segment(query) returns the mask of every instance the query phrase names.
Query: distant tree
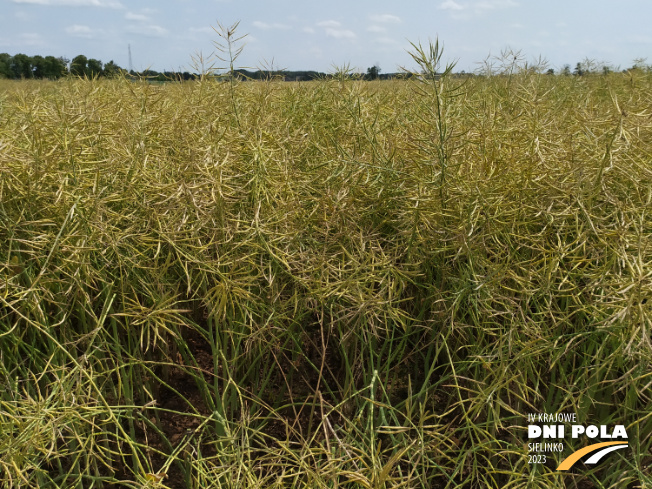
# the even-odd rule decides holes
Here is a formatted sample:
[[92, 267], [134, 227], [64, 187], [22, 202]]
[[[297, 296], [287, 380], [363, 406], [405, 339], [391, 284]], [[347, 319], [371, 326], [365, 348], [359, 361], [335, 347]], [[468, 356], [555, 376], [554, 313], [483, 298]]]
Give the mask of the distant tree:
[[374, 80], [378, 78], [381, 70], [379, 66], [378, 65], [374, 65], [374, 66], [368, 68], [366, 78], [369, 80]]
[[46, 77], [46, 65], [45, 60], [41, 55], [37, 55], [32, 58], [32, 72], [34, 78], [41, 79]]
[[45, 77], [49, 79], [57, 79], [67, 74], [67, 65], [68, 61], [62, 57], [56, 58], [53, 56], [46, 56], [44, 60], [44, 65]]
[[547, 70], [546, 74], [550, 75], [554, 75], [555, 74], [555, 70], [552, 68], [551, 68]]
[[110, 61], [104, 65], [104, 75], [107, 77], [114, 77], [118, 76], [124, 72], [125, 71], [112, 60]]
[[563, 68], [561, 73], [565, 76], [569, 76], [571, 74], [570, 65], [566, 64]]
[[13, 78], [32, 78], [32, 59], [28, 56], [24, 54], [20, 53], [11, 58], [10, 68], [13, 76]]
[[102, 62], [99, 60], [90, 58], [92, 59], [88, 59], [86, 73], [89, 78], [92, 78], [100, 76], [103, 74]]
[[140, 76], [150, 78], [156, 78], [159, 74], [158, 72], [154, 70], [147, 69], [139, 73]]
[[12, 78], [12, 74], [10, 66], [11, 60], [11, 56], [7, 53], [0, 53], [0, 78]]
[[635, 58], [633, 66], [628, 71], [650, 70], [650, 66], [646, 64], [647, 59], [645, 58]]
[[585, 72], [584, 68], [581, 62], [578, 62], [573, 72], [574, 75], [578, 76], [582, 76], [586, 73]]
[[20, 79], [21, 78], [35, 78], [40, 79], [44, 78], [53, 79], [59, 78], [67, 74], [67, 59], [50, 56], [45, 57], [38, 55], [31, 57], [21, 53], [12, 56], [7, 53], [0, 53], [0, 78]]
[[70, 74], [76, 76], [82, 77], [88, 75], [88, 60], [86, 56], [82, 55], [79, 55], [72, 59], [70, 67]]

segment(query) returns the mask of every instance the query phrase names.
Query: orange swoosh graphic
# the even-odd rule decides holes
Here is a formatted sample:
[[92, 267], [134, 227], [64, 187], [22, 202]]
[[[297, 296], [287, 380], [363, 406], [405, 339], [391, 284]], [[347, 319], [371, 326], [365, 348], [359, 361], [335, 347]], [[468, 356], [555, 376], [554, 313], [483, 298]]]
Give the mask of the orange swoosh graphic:
[[615, 445], [627, 445], [627, 443], [622, 441], [617, 441], [613, 442], [606, 442], [590, 445], [579, 450], [575, 452], [569, 456], [557, 467], [556, 471], [563, 471], [568, 470], [580, 459], [585, 455], [589, 453], [604, 447]]

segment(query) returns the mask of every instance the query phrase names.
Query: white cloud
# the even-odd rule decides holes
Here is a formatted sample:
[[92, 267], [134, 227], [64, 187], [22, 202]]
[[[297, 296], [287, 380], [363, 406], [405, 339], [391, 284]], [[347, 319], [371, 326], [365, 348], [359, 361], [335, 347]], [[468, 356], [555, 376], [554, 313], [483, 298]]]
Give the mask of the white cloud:
[[80, 7], [84, 7], [88, 6], [92, 7], [113, 8], [120, 9], [125, 7], [118, 1], [114, 0], [12, 0], [13, 3], [24, 4], [31, 4], [49, 6], [59, 6]]
[[469, 20], [469, 13], [477, 15], [485, 14], [488, 11], [516, 7], [520, 4], [515, 0], [483, 0], [471, 2], [459, 2], [455, 0], [445, 0], [439, 4], [438, 9], [450, 11], [453, 18]]
[[323, 21], [316, 24], [316, 25], [320, 27], [333, 28], [337, 28], [341, 27], [341, 23], [337, 21], [331, 20], [326, 20], [328, 21]]
[[212, 34], [216, 32], [210, 27], [191, 27], [188, 29], [191, 34], [199, 33], [203, 34], [208, 33]]
[[352, 39], [356, 37], [356, 35], [353, 31], [345, 29], [341, 29], [327, 28], [325, 31], [328, 37], [332, 37], [338, 39]]
[[179, 33], [179, 39], [195, 41], [199, 41], [208, 37], [215, 38], [215, 31], [211, 27], [207, 26], [203, 26], [201, 27], [188, 27], [186, 31], [182, 33]]
[[519, 5], [515, 0], [485, 0], [474, 3], [475, 10], [491, 10], [503, 8], [515, 7]]
[[392, 38], [386, 37], [380, 37], [375, 39], [376, 43], [390, 46], [391, 45], [398, 45], [399, 43], [398, 41]]
[[19, 36], [20, 41], [20, 45], [33, 46], [40, 46], [44, 44], [41, 36], [37, 33], [24, 33]]
[[394, 15], [388, 14], [383, 14], [379, 15], [372, 15], [371, 18], [372, 21], [380, 23], [401, 23], [401, 21], [400, 17]]
[[369, 32], [378, 33], [383, 33], [387, 32], [387, 29], [384, 27], [375, 25], [371, 25], [373, 26], [369, 26], [366, 30]]
[[333, 20], [327, 20], [316, 23], [316, 25], [323, 28], [326, 35], [338, 39], [352, 39], [356, 37], [356, 35], [353, 31], [346, 29], [342, 28], [342, 24], [340, 22]]
[[645, 35], [634, 35], [629, 37], [626, 39], [630, 42], [638, 44], [652, 44], [652, 37]]
[[150, 20], [148, 16], [131, 12], [127, 12], [125, 15], [125, 19], [135, 21], [141, 21], [146, 22]]
[[464, 6], [461, 5], [453, 0], [447, 0], [445, 1], [439, 5], [438, 9], [445, 10], [451, 10], [456, 11], [463, 10]]
[[302, 28], [302, 32], [304, 32], [310, 34], [314, 34], [316, 32], [314, 28], [307, 26]]
[[65, 28], [65, 32], [69, 35], [77, 37], [88, 38], [93, 38], [93, 30], [89, 26], [83, 25], [79, 25], [75, 24]]
[[290, 29], [290, 27], [284, 24], [276, 23], [268, 23], [259, 21], [255, 21], [251, 24], [256, 28], [268, 30], [266, 29], [278, 29], [285, 30]]
[[160, 26], [156, 25], [130, 25], [125, 29], [129, 32], [134, 34], [138, 34], [149, 37], [162, 37], [168, 34], [168, 30]]
[[11, 39], [4, 38], [0, 38], [0, 46], [5, 47], [16, 48], [20, 49], [26, 46], [30, 46], [41, 47], [45, 45], [44, 41], [38, 33], [23, 33], [16, 37], [12, 37]]

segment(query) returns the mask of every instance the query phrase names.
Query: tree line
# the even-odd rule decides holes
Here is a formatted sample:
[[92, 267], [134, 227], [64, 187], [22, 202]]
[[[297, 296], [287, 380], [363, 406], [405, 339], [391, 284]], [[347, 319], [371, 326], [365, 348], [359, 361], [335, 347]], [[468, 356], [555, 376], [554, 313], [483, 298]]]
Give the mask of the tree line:
[[[120, 75], [129, 75], [154, 81], [185, 81], [200, 78], [199, 74], [187, 72], [157, 71], [148, 69], [140, 72], [129, 71], [121, 67], [112, 60], [105, 64], [100, 60], [79, 55], [70, 60], [64, 57], [44, 56], [30, 56], [21, 53], [14, 55], [6, 53], [0, 53], [0, 78], [13, 79], [49, 79], [53, 80], [70, 75], [90, 78], [99, 77], [114, 77]], [[242, 79], [258, 80], [281, 77], [287, 80], [313, 80], [327, 75], [314, 71], [260, 71], [237, 70], [234, 75]]]
[[57, 79], [68, 75], [94, 77], [101, 76], [114, 76], [126, 71], [112, 61], [105, 64], [99, 60], [80, 55], [70, 60], [64, 57], [44, 56], [30, 56], [20, 53], [13, 56], [7, 53], [0, 53], [0, 78], [17, 79]]
[[[15, 79], [58, 79], [69, 75], [92, 78], [97, 77], [114, 77], [120, 75], [129, 75], [154, 81], [186, 81], [201, 77], [198, 73], [165, 71], [159, 72], [150, 69], [138, 72], [125, 70], [112, 60], [105, 64], [100, 60], [79, 55], [70, 60], [64, 57], [45, 56], [30, 56], [21, 53], [14, 55], [6, 53], [0, 53], [0, 78]], [[244, 69], [234, 70], [233, 75], [242, 80], [256, 80], [279, 79], [287, 81], [308, 81], [326, 78], [332, 75], [312, 70], [263, 70], [251, 71]], [[380, 74], [380, 67], [374, 66], [367, 70], [366, 74], [349, 73], [350, 78], [379, 79], [388, 79], [399, 75], [394, 73]]]
[[[112, 60], [104, 64], [100, 60], [79, 55], [70, 60], [64, 57], [44, 56], [30, 56], [20, 53], [13, 56], [7, 53], [0, 53], [0, 78], [17, 79], [57, 79], [68, 75], [92, 78], [97, 77], [110, 77], [130, 75], [138, 78], [161, 82], [172, 81], [184, 81], [200, 78], [198, 73], [145, 70], [140, 72], [128, 71], [118, 65]], [[328, 78], [334, 75], [310, 70], [263, 70], [251, 71], [244, 69], [234, 70], [233, 75], [242, 80], [255, 80], [278, 79], [289, 81], [307, 81]], [[611, 67], [594, 63], [586, 60], [577, 64], [573, 71], [568, 64], [560, 70], [559, 74], [581, 76], [594, 73], [606, 74], [614, 70]], [[346, 78], [360, 78], [370, 80], [400, 77], [410, 77], [408, 73], [381, 73], [381, 68], [375, 65], [367, 69], [367, 73], [347, 73]], [[650, 70], [644, 59], [636, 59], [633, 67], [626, 71], [645, 69]], [[462, 71], [456, 76], [473, 76]], [[553, 68], [546, 71], [551, 75], [557, 74]]]

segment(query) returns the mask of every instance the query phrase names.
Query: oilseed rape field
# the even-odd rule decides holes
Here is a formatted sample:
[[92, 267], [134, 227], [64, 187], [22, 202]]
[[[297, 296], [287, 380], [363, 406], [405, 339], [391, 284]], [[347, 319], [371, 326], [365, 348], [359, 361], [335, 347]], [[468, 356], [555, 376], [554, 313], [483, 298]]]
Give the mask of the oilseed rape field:
[[[2, 487], [247, 488], [650, 488], [652, 455], [652, 74], [645, 70], [578, 76], [548, 75], [528, 67], [468, 77], [439, 69], [426, 48], [415, 56], [423, 70], [404, 79], [367, 81], [339, 73], [313, 82], [218, 80], [211, 78], [161, 84], [127, 78], [0, 82], [0, 478]], [[599, 464], [579, 463], [567, 471], [556, 469], [572, 452], [625, 430], [627, 447], [609, 454]], [[567, 433], [558, 439], [533, 438], [532, 425], [565, 425]], [[570, 417], [587, 432], [571, 438]], [[589, 426], [605, 427], [601, 435], [588, 439]], [[546, 413], [542, 423], [529, 413]]]

